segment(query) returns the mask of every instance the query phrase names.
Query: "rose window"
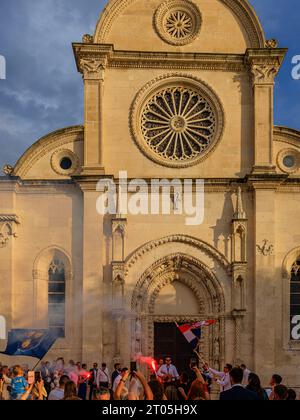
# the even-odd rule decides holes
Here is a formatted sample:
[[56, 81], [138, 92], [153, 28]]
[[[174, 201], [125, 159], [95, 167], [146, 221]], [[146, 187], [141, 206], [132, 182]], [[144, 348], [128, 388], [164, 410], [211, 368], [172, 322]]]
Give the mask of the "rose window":
[[201, 28], [202, 20], [201, 14], [198, 6], [189, 0], [168, 0], [161, 4], [156, 11], [154, 18], [154, 22], [156, 30], [159, 36], [166, 42], [173, 45], [185, 45], [194, 41], [199, 34]]
[[193, 23], [191, 17], [183, 11], [177, 11], [172, 13], [166, 18], [165, 25], [165, 29], [168, 34], [173, 37], [178, 39], [183, 38], [190, 35], [192, 31], [193, 27]]
[[142, 132], [146, 142], [153, 152], [165, 159], [173, 161], [185, 161], [193, 159], [200, 155], [208, 148], [212, 141], [214, 136], [216, 125], [216, 121], [214, 112], [211, 106], [208, 102], [200, 93], [188, 88], [182, 88], [174, 87], [172, 88], [167, 88], [155, 94], [147, 103], [143, 110], [141, 120]]

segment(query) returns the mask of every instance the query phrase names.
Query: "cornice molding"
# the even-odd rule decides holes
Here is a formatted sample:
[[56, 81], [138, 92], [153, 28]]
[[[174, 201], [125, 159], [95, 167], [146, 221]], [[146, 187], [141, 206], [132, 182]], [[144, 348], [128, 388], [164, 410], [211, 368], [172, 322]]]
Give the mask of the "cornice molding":
[[178, 70], [185, 69], [219, 70], [224, 71], [241, 72], [246, 70], [245, 62], [243, 54], [222, 54], [218, 53], [214, 54], [202, 53], [145, 52], [123, 51], [114, 50], [113, 44], [88, 44], [74, 43], [73, 48], [78, 71], [84, 74], [85, 70], [83, 64], [88, 63], [89, 71], [92, 69], [119, 68], [154, 68]]

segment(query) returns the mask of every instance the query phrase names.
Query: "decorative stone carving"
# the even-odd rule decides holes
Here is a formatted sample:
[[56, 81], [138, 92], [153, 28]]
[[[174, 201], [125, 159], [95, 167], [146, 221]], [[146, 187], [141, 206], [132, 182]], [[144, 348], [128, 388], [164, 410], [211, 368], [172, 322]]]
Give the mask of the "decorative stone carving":
[[17, 236], [17, 227], [20, 223], [19, 219], [17, 215], [0, 215], [0, 246], [4, 247], [5, 246], [6, 246], [8, 242], [10, 237], [12, 237], [16, 238]]
[[270, 256], [272, 255], [274, 250], [274, 246], [271, 244], [268, 245], [268, 242], [270, 242], [266, 239], [264, 239], [262, 245], [256, 245], [257, 250], [258, 254], [260, 254], [264, 256]]
[[154, 21], [156, 30], [159, 36], [166, 42], [173, 45], [185, 45], [194, 41], [197, 37], [200, 31], [202, 20], [200, 11], [197, 5], [189, 0], [169, 0], [162, 3], [157, 10], [155, 14]]
[[82, 42], [85, 43], [93, 43], [94, 39], [92, 35], [88, 34], [84, 34], [82, 38]]
[[83, 74], [84, 79], [97, 80], [103, 80], [104, 78], [104, 71], [106, 67], [107, 63], [107, 57], [101, 57], [103, 58], [87, 59], [83, 59], [83, 57], [80, 61], [80, 70]]
[[251, 67], [251, 71], [253, 78], [253, 84], [273, 84], [274, 82], [275, 77], [277, 74], [279, 70], [280, 66], [273, 63], [271, 64], [255, 64]]
[[266, 40], [265, 47], [271, 49], [278, 48], [278, 41], [275, 39], [269, 39], [271, 40]]
[[9, 165], [10, 164], [5, 164], [2, 170], [4, 174], [9, 176], [12, 175], [12, 174], [14, 170], [13, 166]]
[[[198, 239], [185, 235], [171, 235], [163, 238], [152, 241], [144, 245], [134, 252], [126, 261], [126, 275], [129, 269], [146, 253], [151, 251], [165, 244], [175, 242], [184, 243], [199, 249], [209, 256], [217, 261], [227, 272], [231, 274], [231, 266], [229, 262], [224, 255], [219, 252], [218, 250], [207, 243]], [[148, 271], [148, 276], [151, 280], [152, 273]]]
[[133, 103], [131, 111], [131, 131], [137, 145], [146, 156], [159, 164], [170, 167], [186, 167], [197, 164], [203, 159], [216, 147], [222, 136], [224, 125], [224, 111], [219, 99], [213, 91], [203, 82], [193, 76], [181, 74], [167, 74], [151, 81], [138, 93]]
[[[138, 282], [133, 292], [131, 306], [132, 313], [136, 315], [136, 320], [143, 318], [145, 323], [143, 328], [147, 328], [147, 332], [144, 331], [142, 335], [146, 337], [141, 350], [143, 354], [153, 354], [154, 338], [154, 331], [153, 322], [194, 322], [202, 318], [220, 316], [225, 310], [225, 303], [222, 289], [220, 285], [212, 272], [199, 261], [193, 257], [180, 253], [176, 253], [165, 257], [156, 262], [148, 269], [145, 272]], [[155, 314], [155, 303], [162, 288], [176, 280], [183, 283], [192, 290], [198, 302], [199, 308], [199, 316], [172, 316]], [[135, 332], [137, 327], [133, 324], [132, 329], [132, 352], [138, 347], [139, 338], [137, 338]], [[206, 358], [209, 354], [209, 347], [206, 345]], [[209, 335], [205, 340], [210, 340]]]
[[127, 220], [123, 218], [112, 219], [112, 241], [113, 261], [124, 261], [125, 247], [125, 235]]
[[124, 263], [120, 262], [113, 262], [112, 265], [112, 279], [113, 283], [115, 283], [124, 284], [125, 280], [125, 276]]
[[237, 198], [235, 211], [233, 217], [234, 220], [246, 220], [246, 214], [243, 208], [242, 195], [242, 190], [240, 186], [239, 186], [237, 190]]

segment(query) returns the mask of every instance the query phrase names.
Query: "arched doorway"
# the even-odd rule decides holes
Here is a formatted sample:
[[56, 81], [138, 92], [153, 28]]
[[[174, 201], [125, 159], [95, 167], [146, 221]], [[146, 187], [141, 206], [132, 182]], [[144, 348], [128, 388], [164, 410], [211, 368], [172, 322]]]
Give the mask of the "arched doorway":
[[[210, 318], [216, 319], [216, 325], [203, 329], [201, 344], [201, 351], [204, 357], [212, 365], [218, 367], [224, 363], [224, 348], [225, 344], [224, 329], [224, 316], [225, 306], [222, 288], [214, 275], [208, 267], [193, 257], [180, 253], [176, 253], [167, 256], [159, 260], [146, 270], [137, 283], [132, 296], [132, 311], [135, 315], [131, 325], [132, 337], [131, 357], [140, 354], [145, 355], [158, 356], [160, 343], [162, 347], [162, 356], [167, 345], [172, 347], [176, 353], [171, 356], [182, 363], [180, 354], [176, 354], [182, 348], [174, 328], [175, 321], [179, 323], [194, 322]], [[158, 338], [161, 334], [165, 335], [169, 333], [174, 337], [165, 340]], [[186, 356], [189, 354], [186, 348]]]

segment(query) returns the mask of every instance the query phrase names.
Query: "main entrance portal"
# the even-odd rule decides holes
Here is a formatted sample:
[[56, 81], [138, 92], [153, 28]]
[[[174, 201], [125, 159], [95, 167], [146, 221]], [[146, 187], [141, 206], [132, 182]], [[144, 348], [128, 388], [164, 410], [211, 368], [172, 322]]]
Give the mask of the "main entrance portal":
[[191, 358], [195, 356], [193, 350], [176, 326], [175, 321], [179, 324], [191, 323], [207, 319], [216, 319], [216, 324], [203, 330], [200, 345], [200, 351], [205, 359], [212, 365], [217, 367], [224, 362], [224, 317], [219, 315], [224, 314], [224, 298], [222, 290], [214, 274], [203, 264], [198, 260], [186, 254], [178, 253], [166, 256], [157, 261], [147, 269], [139, 280], [133, 293], [132, 302], [132, 311], [135, 315], [132, 321], [132, 357], [138, 354], [160, 358], [169, 355], [173, 360], [179, 371], [187, 370]]
[[171, 357], [173, 363], [177, 368], [179, 374], [183, 372], [188, 370], [190, 361], [191, 358], [196, 357], [191, 347], [174, 323], [154, 323], [154, 354], [156, 361], [167, 356]]

